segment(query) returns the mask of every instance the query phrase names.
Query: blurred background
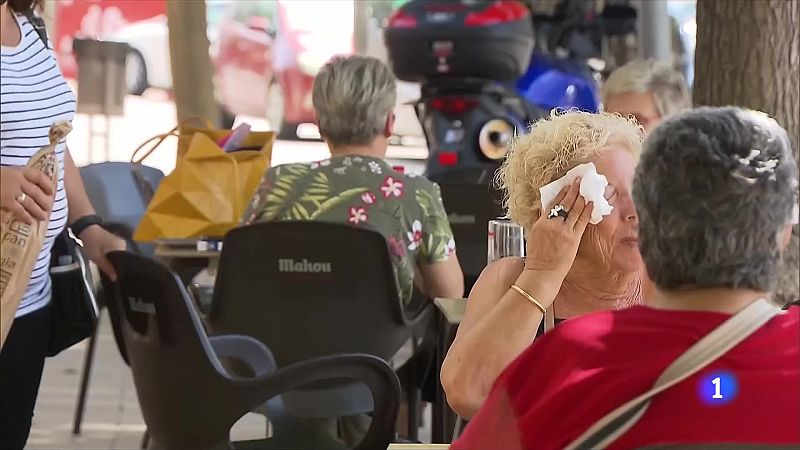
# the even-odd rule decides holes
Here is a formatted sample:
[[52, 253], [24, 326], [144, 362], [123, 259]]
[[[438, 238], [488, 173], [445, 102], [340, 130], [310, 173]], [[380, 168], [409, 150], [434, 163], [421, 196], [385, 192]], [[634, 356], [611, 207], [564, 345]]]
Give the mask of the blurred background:
[[[384, 32], [396, 12], [409, 0], [205, 0], [206, 31], [213, 74], [213, 97], [220, 110], [220, 125], [227, 127], [242, 121], [279, 132], [278, 139], [296, 142], [279, 146], [276, 164], [290, 161], [301, 151], [305, 160], [326, 154], [318, 139], [311, 99], [312, 79], [321, 66], [333, 55], [359, 53], [388, 60]], [[85, 137], [73, 132], [70, 146], [83, 164], [106, 160], [127, 160], [138, 142], [168, 130], [174, 116], [173, 73], [170, 64], [170, 41], [166, 0], [56, 0], [45, 2], [45, 16], [61, 69], [67, 78], [75, 80], [78, 76], [77, 59], [72, 47], [76, 39], [95, 39], [122, 42], [129, 46], [125, 60], [125, 79], [128, 95], [122, 117], [77, 117], [78, 130], [82, 121], [92, 120], [93, 133]], [[642, 53], [664, 59], [655, 51], [646, 51], [656, 33], [642, 37], [642, 29], [653, 31], [648, 27], [637, 27], [636, 10], [651, 9], [650, 16], [668, 13], [669, 36], [658, 36], [657, 47], [667, 45], [674, 63], [692, 83], [696, 29], [694, 0], [671, 0], [652, 2], [633, 0], [525, 0], [525, 5], [531, 10], [537, 35], [529, 69], [516, 83], [523, 96], [534, 80], [555, 65], [566, 71], [600, 82], [611, 70]], [[399, 81], [394, 153], [402, 159], [423, 159], [427, 157], [424, 134], [412, 104], [421, 96], [419, 83]], [[175, 160], [166, 150], [147, 161], [168, 173]], [[597, 108], [596, 88], [577, 84], [579, 97], [585, 89], [593, 89], [591, 105]], [[532, 94], [526, 98], [546, 109], [551, 105]], [[89, 151], [83, 156], [77, 149], [105, 147], [105, 154]], [[137, 119], [119, 128], [113, 123], [125, 121], [129, 115]], [[198, 41], [197, 36], [186, 34], [184, 41]], [[602, 19], [603, 32], [596, 32]], [[106, 133], [107, 141], [96, 141]]]

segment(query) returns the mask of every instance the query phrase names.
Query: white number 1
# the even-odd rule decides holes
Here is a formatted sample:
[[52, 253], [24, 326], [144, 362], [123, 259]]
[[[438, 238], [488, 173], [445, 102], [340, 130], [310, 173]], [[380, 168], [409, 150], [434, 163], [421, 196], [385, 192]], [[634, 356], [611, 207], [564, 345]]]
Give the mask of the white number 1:
[[715, 394], [711, 397], [714, 399], [722, 399], [723, 397], [720, 391], [721, 387], [721, 381], [720, 377], [716, 377], [718, 378], [713, 379], [711, 383], [715, 385]]

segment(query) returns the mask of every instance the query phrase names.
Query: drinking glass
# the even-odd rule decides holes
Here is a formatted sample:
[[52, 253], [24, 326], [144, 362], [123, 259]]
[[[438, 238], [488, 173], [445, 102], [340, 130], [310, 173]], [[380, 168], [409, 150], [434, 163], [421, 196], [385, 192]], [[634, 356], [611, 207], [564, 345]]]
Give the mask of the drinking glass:
[[503, 218], [488, 221], [488, 245], [487, 264], [501, 258], [516, 256], [520, 257], [525, 255], [525, 248], [524, 233], [522, 227], [509, 219]]

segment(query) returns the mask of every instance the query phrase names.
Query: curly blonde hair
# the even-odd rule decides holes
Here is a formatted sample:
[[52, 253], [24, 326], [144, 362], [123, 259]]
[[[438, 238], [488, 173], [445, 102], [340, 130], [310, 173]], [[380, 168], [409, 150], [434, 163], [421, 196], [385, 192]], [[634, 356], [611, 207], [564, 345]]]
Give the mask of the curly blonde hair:
[[504, 208], [512, 219], [528, 230], [540, 215], [540, 188], [564, 175], [569, 170], [580, 164], [587, 162], [603, 148], [612, 144], [620, 144], [638, 161], [644, 134], [642, 127], [632, 119], [627, 119], [617, 114], [605, 113], [591, 113], [574, 110], [564, 111], [554, 110], [548, 118], [541, 119], [532, 125], [529, 134], [518, 137], [511, 145], [510, 151], [495, 178], [496, 186], [505, 191]]

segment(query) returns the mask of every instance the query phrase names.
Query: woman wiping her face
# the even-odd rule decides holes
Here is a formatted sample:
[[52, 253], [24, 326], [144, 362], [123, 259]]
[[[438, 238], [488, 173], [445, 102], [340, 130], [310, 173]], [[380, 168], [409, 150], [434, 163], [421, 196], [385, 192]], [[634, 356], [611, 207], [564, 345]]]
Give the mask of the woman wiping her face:
[[527, 240], [526, 258], [506, 258], [488, 264], [470, 294], [466, 313], [442, 368], [441, 378], [450, 406], [463, 417], [471, 417], [483, 403], [497, 377], [545, 329], [546, 315], [555, 323], [597, 310], [615, 310], [642, 303], [642, 266], [637, 237], [638, 222], [631, 195], [631, 186], [642, 140], [642, 129], [631, 121], [615, 115], [568, 112], [554, 115], [533, 125], [531, 133], [516, 140], [498, 176], [499, 183], [506, 191], [506, 204], [510, 217], [525, 228]]
[[621, 310], [599, 311], [569, 320], [534, 342], [501, 373], [483, 405], [451, 449], [463, 450], [584, 449], [726, 448], [800, 448], [800, 306], [782, 309], [771, 301], [798, 214], [797, 167], [787, 132], [777, 122], [762, 113], [731, 107], [693, 109], [665, 120], [650, 134], [636, 171], [632, 190], [639, 218], [640, 253], [654, 284], [646, 304]]

